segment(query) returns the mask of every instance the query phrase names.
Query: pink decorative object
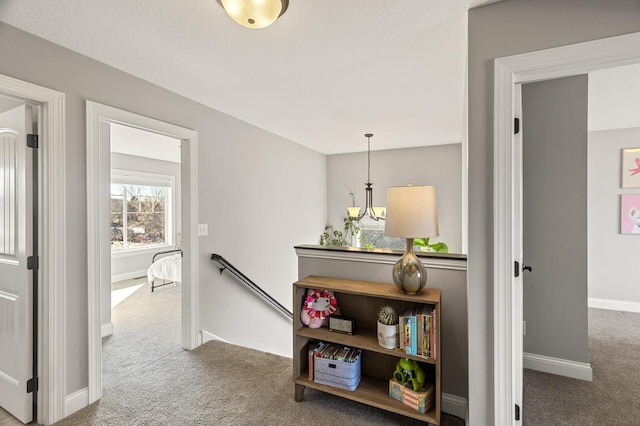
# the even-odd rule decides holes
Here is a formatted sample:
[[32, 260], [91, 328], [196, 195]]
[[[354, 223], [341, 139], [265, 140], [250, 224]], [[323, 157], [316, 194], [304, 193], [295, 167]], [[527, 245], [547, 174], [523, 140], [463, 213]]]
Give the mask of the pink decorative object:
[[340, 315], [340, 311], [334, 293], [330, 291], [319, 289], [308, 289], [301, 314], [301, 319], [303, 323], [311, 328], [319, 328], [326, 325], [328, 317], [335, 313]]

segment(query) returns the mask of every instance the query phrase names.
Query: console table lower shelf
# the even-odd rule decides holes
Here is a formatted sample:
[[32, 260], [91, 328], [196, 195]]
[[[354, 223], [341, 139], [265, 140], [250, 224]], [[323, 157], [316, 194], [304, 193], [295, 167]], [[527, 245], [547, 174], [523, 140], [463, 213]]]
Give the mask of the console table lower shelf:
[[357, 389], [353, 391], [345, 390], [336, 387], [320, 384], [308, 379], [308, 373], [295, 379], [295, 400], [300, 403], [303, 399], [303, 395], [305, 387], [314, 389], [385, 410], [426, 422], [430, 424], [437, 424], [440, 422], [436, 418], [435, 406], [432, 406], [427, 412], [423, 414], [413, 409], [390, 397], [388, 393], [389, 383], [388, 381], [370, 377], [363, 375]]

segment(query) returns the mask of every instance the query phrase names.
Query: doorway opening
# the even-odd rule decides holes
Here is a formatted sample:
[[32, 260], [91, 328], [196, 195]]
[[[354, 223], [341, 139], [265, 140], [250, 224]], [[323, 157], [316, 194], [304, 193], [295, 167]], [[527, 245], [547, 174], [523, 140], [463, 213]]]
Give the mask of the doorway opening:
[[[109, 134], [111, 167], [110, 194], [110, 226], [111, 268], [110, 293], [105, 291], [103, 295], [110, 298], [111, 312], [122, 302], [144, 287], [145, 292], [153, 293], [159, 288], [170, 284], [180, 290], [181, 277], [181, 175], [180, 140], [155, 133], [114, 123], [104, 123], [105, 128], [102, 134]], [[102, 323], [102, 338], [113, 332], [113, 311], [109, 316], [109, 309], [104, 309]]]
[[[87, 211], [89, 276], [88, 284], [89, 304], [89, 373], [88, 404], [94, 402], [102, 397], [102, 329], [105, 311], [110, 313], [111, 283], [111, 258], [112, 232], [117, 234], [115, 241], [122, 245], [137, 246], [137, 250], [147, 251], [139, 246], [152, 240], [159, 246], [175, 248], [178, 237], [175, 233], [176, 226], [164, 221], [165, 233], [150, 230], [159, 223], [131, 223], [128, 237], [119, 233], [125, 230], [121, 222], [124, 218], [112, 218], [112, 166], [111, 162], [112, 140], [110, 134], [112, 127], [118, 131], [141, 131], [151, 133], [157, 136], [180, 141], [180, 211], [172, 214], [180, 217], [181, 259], [181, 347], [192, 350], [200, 344], [197, 321], [198, 315], [197, 203], [197, 132], [188, 129], [111, 107], [87, 101], [87, 187], [88, 207]], [[145, 172], [137, 172], [134, 181], [131, 175], [118, 168], [120, 183], [128, 181], [136, 191], [145, 183], [148, 190], [155, 188], [159, 192], [171, 184], [158, 177], [162, 173], [156, 173], [152, 176]], [[143, 219], [135, 214], [128, 217], [133, 222]], [[144, 191], [139, 194], [137, 208], [145, 208], [140, 201]], [[127, 197], [124, 191], [119, 192], [122, 201]]]
[[522, 370], [517, 360], [522, 358], [522, 346], [517, 344], [522, 335], [522, 281], [514, 277], [514, 262], [522, 262], [522, 248], [518, 233], [521, 228], [521, 201], [515, 197], [517, 179], [521, 172], [521, 158], [513, 145], [514, 102], [514, 92], [517, 84], [572, 76], [608, 67], [640, 63], [640, 33], [631, 34], [499, 59], [495, 60], [494, 115], [494, 168], [494, 316], [494, 404], [495, 420], [497, 424], [518, 424], [513, 415], [514, 406], [522, 406]]

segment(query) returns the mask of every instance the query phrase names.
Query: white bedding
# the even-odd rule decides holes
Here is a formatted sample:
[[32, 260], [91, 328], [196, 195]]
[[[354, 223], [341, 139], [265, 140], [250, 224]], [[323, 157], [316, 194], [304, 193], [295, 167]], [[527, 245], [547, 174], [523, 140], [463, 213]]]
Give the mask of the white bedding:
[[148, 269], [147, 272], [148, 282], [152, 285], [154, 278], [157, 278], [177, 282], [181, 282], [181, 254], [177, 252], [177, 254], [160, 258], [153, 263]]

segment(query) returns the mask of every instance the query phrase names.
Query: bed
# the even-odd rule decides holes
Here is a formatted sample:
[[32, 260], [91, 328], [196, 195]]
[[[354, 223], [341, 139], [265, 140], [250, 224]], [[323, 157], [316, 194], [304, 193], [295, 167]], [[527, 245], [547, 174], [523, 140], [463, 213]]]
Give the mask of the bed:
[[[182, 251], [178, 249], [156, 253], [153, 257], [151, 266], [147, 269], [147, 275], [148, 281], [151, 286], [152, 293], [155, 289], [155, 288], [171, 284], [177, 285], [181, 280], [181, 267]], [[156, 284], [156, 280], [161, 280], [161, 284]]]

